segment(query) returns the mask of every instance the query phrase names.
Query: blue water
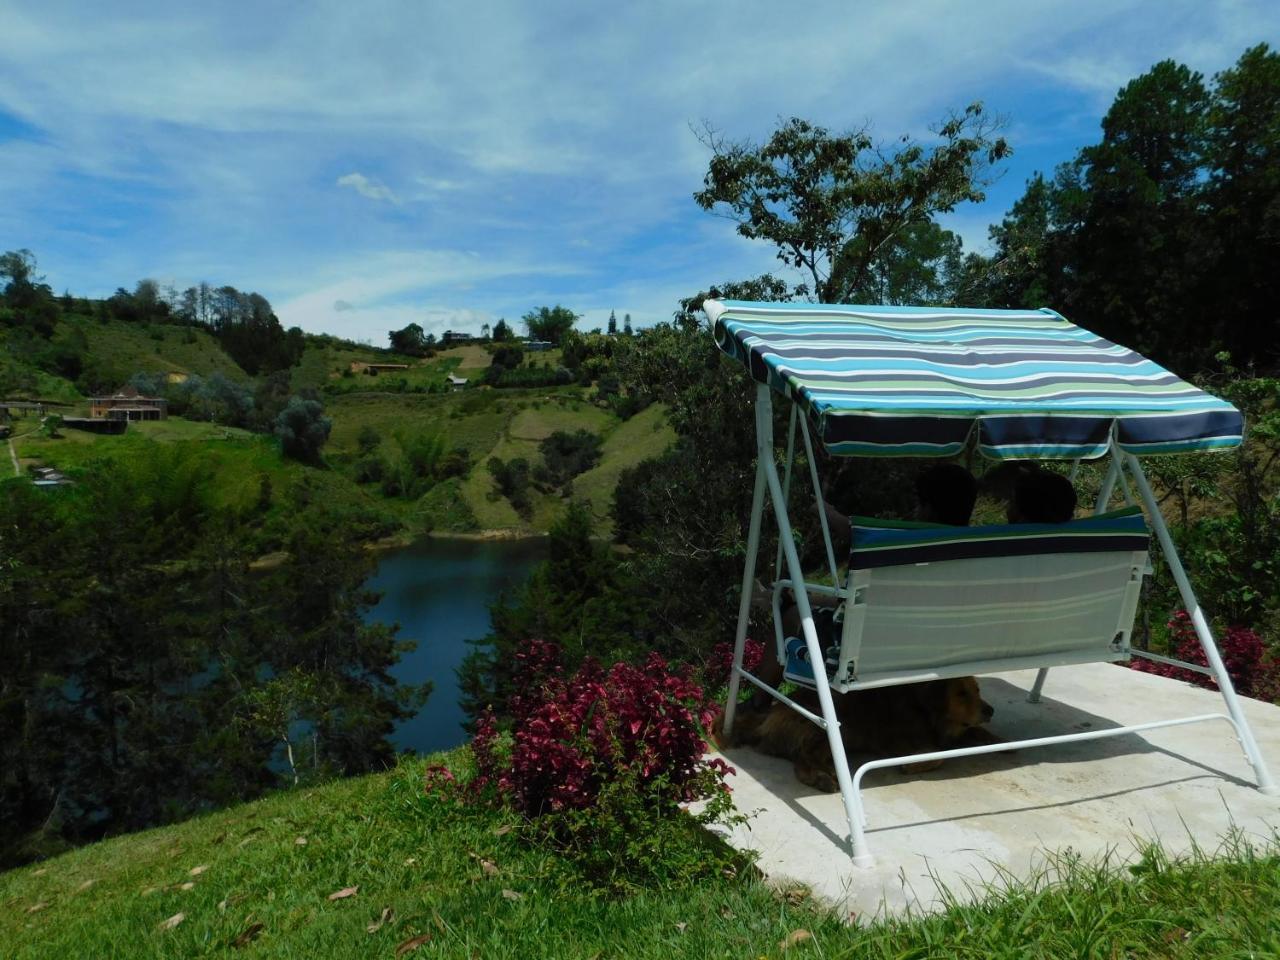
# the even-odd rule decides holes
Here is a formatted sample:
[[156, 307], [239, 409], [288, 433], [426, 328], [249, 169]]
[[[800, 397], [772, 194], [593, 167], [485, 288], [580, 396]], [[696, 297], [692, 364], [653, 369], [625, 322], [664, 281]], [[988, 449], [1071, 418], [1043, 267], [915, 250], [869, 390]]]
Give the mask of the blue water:
[[465, 741], [455, 672], [470, 648], [466, 641], [484, 638], [490, 627], [488, 605], [504, 591], [521, 585], [537, 562], [545, 558], [545, 540], [483, 541], [427, 539], [381, 556], [378, 570], [367, 586], [384, 593], [382, 599], [367, 615], [366, 620], [400, 624], [399, 638], [417, 640], [417, 649], [404, 655], [392, 674], [405, 683], [434, 682], [434, 689], [421, 713], [399, 724], [391, 739], [398, 749], [426, 753], [453, 747]]

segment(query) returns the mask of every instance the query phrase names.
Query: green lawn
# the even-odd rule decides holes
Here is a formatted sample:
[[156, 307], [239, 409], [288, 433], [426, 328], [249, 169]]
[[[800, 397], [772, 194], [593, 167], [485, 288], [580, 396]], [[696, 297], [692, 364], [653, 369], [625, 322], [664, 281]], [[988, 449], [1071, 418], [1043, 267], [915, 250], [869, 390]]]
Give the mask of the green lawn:
[[240, 955], [273, 958], [453, 957], [514, 958], [927, 958], [1149, 958], [1276, 957], [1280, 952], [1280, 856], [1235, 845], [1226, 860], [1171, 863], [1154, 851], [1132, 868], [1092, 868], [1066, 858], [1031, 885], [992, 888], [976, 906], [956, 904], [940, 915], [859, 927], [814, 903], [799, 889], [779, 890], [749, 878], [722, 878], [688, 889], [642, 891], [622, 900], [589, 896], [558, 856], [520, 841], [503, 814], [424, 796], [420, 781], [426, 760], [406, 760], [393, 772], [289, 792], [180, 824], [109, 840], [0, 876], [0, 950], [5, 958], [165, 958]]

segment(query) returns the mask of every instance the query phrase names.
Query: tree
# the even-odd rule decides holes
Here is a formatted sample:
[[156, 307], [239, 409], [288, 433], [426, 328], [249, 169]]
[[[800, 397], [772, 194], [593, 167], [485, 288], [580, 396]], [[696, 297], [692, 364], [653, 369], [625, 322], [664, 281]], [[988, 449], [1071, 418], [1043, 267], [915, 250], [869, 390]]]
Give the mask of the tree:
[[406, 327], [388, 333], [391, 349], [396, 352], [410, 356], [421, 357], [427, 353], [427, 344], [422, 327], [416, 323], [410, 323]]
[[774, 243], [779, 261], [806, 274], [806, 282], [796, 293], [813, 295], [825, 303], [848, 300], [852, 291], [873, 286], [873, 270], [905, 230], [954, 209], [959, 203], [982, 201], [989, 168], [1011, 152], [1004, 138], [995, 135], [1001, 123], [985, 114], [980, 103], [973, 103], [961, 113], [949, 116], [936, 131], [941, 143], [930, 148], [905, 136], [894, 150], [877, 146], [865, 129], [838, 136], [796, 117], [782, 124], [764, 145], [730, 142], [708, 127], [700, 139], [713, 152], [702, 190], [693, 197], [704, 210], [720, 213], [737, 223], [740, 236]]
[[275, 432], [281, 441], [283, 453], [287, 456], [305, 463], [316, 464], [320, 463], [320, 450], [328, 438], [332, 428], [332, 421], [323, 414], [323, 406], [318, 400], [305, 400], [295, 395], [279, 414], [275, 423]]
[[52, 296], [51, 288], [44, 282], [44, 277], [36, 273], [37, 265], [35, 255], [26, 248], [0, 254], [0, 279], [7, 281], [3, 291], [4, 302], [9, 306], [20, 309], [34, 305], [38, 300]]
[[606, 328], [608, 336], [616, 336], [618, 332], [618, 324], [615, 312], [611, 310]]
[[631, 320], [631, 316], [628, 312], [624, 317], [623, 334], [628, 337], [633, 335]]
[[547, 341], [555, 345], [559, 345], [567, 332], [573, 329], [575, 323], [580, 317], [567, 308], [557, 305], [551, 308], [545, 306], [525, 314], [522, 318], [526, 326], [531, 339]]
[[510, 327], [505, 320], [500, 318], [498, 322], [494, 326], [492, 330], [492, 340], [495, 342], [503, 342], [513, 339], [513, 333]]
[[1280, 139], [1280, 55], [1263, 43], [1245, 51], [1234, 67], [1218, 74], [1207, 121], [1207, 139], [1211, 160], [1211, 172], [1206, 190], [1212, 234], [1221, 251], [1205, 300], [1220, 319], [1218, 339], [1239, 363], [1259, 359], [1273, 365], [1280, 354], [1274, 335], [1275, 304], [1280, 296]]
[[1200, 310], [1198, 289], [1213, 261], [1197, 211], [1205, 147], [1205, 122], [1210, 100], [1201, 75], [1168, 59], [1122, 87], [1103, 120], [1102, 142], [1083, 149], [1073, 163], [1059, 171], [1055, 186], [1063, 241], [1074, 272], [1070, 290], [1071, 300], [1061, 305], [1096, 333], [1165, 360], [1203, 361], [1215, 350]]
[[481, 339], [490, 339], [491, 335], [491, 325], [487, 322], [481, 325], [480, 335]]
[[[955, 282], [961, 268], [961, 240], [957, 235], [940, 227], [936, 222], [930, 220], [909, 224], [891, 241], [884, 246], [858, 284], [846, 287], [847, 300], [855, 303], [904, 304], [944, 304], [950, 301]], [[858, 238], [843, 250], [832, 272], [838, 276], [850, 260], [857, 261], [857, 252], [862, 247]]]

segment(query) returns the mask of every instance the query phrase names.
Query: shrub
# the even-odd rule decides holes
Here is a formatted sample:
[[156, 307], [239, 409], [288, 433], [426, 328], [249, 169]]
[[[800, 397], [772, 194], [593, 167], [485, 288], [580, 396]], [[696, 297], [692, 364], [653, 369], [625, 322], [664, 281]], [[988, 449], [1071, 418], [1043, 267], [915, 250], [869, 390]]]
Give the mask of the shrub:
[[528, 461], [522, 458], [515, 458], [506, 463], [497, 457], [491, 457], [486, 465], [500, 494], [508, 499], [514, 509], [523, 517], [527, 519], [532, 513], [532, 505], [529, 498], [530, 470]]
[[[1261, 638], [1252, 629], [1236, 626], [1228, 629], [1218, 642], [1219, 651], [1236, 693], [1269, 701], [1280, 699], [1280, 662], [1267, 657]], [[1208, 666], [1208, 660], [1187, 611], [1178, 611], [1169, 622], [1169, 656], [1200, 666]], [[1212, 677], [1184, 668], [1134, 657], [1130, 664], [1131, 669], [1181, 680], [1210, 689], [1217, 689], [1217, 683]]]
[[[732, 809], [724, 776], [732, 770], [721, 758], [706, 759], [703, 732], [716, 709], [686, 668], [673, 669], [655, 652], [639, 667], [617, 662], [607, 670], [588, 658], [573, 675], [564, 680], [559, 646], [532, 640], [516, 657], [514, 694], [508, 702], [513, 724], [509, 737], [500, 734], [492, 712], [481, 717], [471, 748], [476, 773], [465, 787], [468, 796], [514, 809], [525, 817], [526, 836], [566, 854], [593, 888], [616, 892], [641, 883], [685, 882], [725, 869], [737, 856], [698, 830], [697, 825], [726, 819]], [[456, 790], [450, 778], [437, 769], [428, 775], [428, 790]], [[681, 807], [689, 803], [705, 803], [702, 813], [691, 817]]]
[[538, 479], [556, 486], [562, 486], [573, 478], [595, 466], [601, 455], [601, 440], [599, 436], [586, 430], [580, 430], [571, 433], [564, 431], [555, 431], [540, 443], [540, 450], [544, 459], [544, 466], [538, 473]]

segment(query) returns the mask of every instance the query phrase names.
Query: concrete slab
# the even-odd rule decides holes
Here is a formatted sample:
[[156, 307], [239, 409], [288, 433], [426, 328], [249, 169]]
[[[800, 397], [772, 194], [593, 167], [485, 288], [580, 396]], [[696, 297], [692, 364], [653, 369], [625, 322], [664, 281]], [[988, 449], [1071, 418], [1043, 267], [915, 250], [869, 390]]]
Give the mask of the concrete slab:
[[[1255, 840], [1269, 840], [1280, 827], [1280, 797], [1263, 796], [1253, 787], [1252, 772], [1227, 722], [1210, 722], [1106, 739], [951, 760], [936, 772], [908, 777], [895, 769], [871, 772], [863, 781], [869, 843], [876, 862], [872, 868], [855, 868], [848, 859], [847, 824], [839, 794], [819, 794], [795, 780], [790, 762], [738, 747], [724, 754], [737, 773], [729, 779], [739, 811], [749, 815], [748, 823], [731, 831], [730, 841], [759, 853], [759, 866], [770, 878], [798, 880], [859, 918], [940, 908], [939, 884], [965, 900], [1004, 871], [1023, 879], [1044, 865], [1046, 852], [1070, 851], [1093, 861], [1108, 855], [1129, 858], [1143, 841], [1158, 840], [1169, 852], [1186, 852], [1194, 842], [1211, 851], [1233, 827]], [[1006, 739], [1039, 737], [1226, 711], [1219, 693], [1104, 663], [1051, 670], [1040, 705], [1025, 702], [1035, 671], [981, 677], [983, 697], [996, 708], [990, 729]], [[1245, 712], [1274, 777], [1280, 775], [1280, 707], [1245, 699]]]

